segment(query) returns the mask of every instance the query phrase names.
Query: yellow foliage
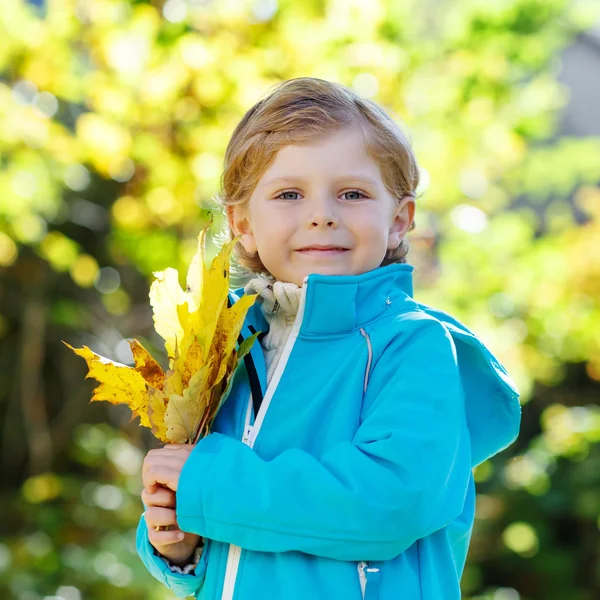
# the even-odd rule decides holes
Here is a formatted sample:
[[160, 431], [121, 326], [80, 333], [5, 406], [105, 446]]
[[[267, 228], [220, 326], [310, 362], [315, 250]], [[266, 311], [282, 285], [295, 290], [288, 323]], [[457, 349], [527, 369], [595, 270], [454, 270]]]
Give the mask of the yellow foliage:
[[100, 356], [86, 347], [76, 349], [64, 343], [85, 360], [89, 369], [87, 376], [95, 379], [101, 383], [94, 391], [92, 401], [104, 400], [116, 404], [126, 404], [140, 420], [140, 424], [151, 429], [156, 438], [164, 442], [179, 443], [191, 443], [208, 433], [228, 388], [238, 363], [250, 349], [258, 334], [254, 334], [236, 349], [237, 340], [247, 312], [257, 295], [244, 296], [230, 308], [226, 307], [229, 288], [229, 258], [237, 239], [225, 244], [207, 270], [204, 259], [204, 254], [207, 225], [198, 236], [198, 249], [187, 272], [187, 291], [180, 287], [177, 270], [169, 268], [156, 274], [150, 290], [150, 300], [153, 310], [155, 329], [164, 340], [170, 366], [166, 372], [137, 340], [129, 341], [134, 359], [134, 367], [120, 364]]

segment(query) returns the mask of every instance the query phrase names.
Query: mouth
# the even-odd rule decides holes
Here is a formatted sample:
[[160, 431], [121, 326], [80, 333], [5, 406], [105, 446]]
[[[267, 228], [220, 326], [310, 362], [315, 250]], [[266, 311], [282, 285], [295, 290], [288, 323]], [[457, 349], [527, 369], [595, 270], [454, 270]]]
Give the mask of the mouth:
[[308, 246], [305, 248], [299, 248], [296, 252], [302, 256], [310, 257], [314, 259], [325, 258], [333, 258], [349, 252], [350, 248], [343, 248], [340, 246]]
[[318, 246], [311, 246], [303, 248], [297, 250], [299, 253], [307, 255], [324, 256], [329, 256], [341, 254], [348, 251], [350, 249], [336, 246]]

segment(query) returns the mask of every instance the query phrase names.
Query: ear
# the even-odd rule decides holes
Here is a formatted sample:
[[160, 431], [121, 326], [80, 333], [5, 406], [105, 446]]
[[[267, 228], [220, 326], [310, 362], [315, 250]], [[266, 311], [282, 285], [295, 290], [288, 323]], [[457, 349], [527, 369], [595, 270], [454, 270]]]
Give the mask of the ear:
[[244, 248], [247, 252], [252, 254], [257, 252], [256, 242], [254, 236], [248, 217], [247, 211], [242, 207], [238, 205], [226, 207], [226, 212], [230, 228], [233, 232], [235, 236], [241, 235], [241, 242]]
[[394, 208], [392, 214], [392, 223], [388, 235], [388, 250], [394, 250], [398, 248], [409, 229], [414, 219], [415, 209], [415, 199], [411, 196], [404, 196]]

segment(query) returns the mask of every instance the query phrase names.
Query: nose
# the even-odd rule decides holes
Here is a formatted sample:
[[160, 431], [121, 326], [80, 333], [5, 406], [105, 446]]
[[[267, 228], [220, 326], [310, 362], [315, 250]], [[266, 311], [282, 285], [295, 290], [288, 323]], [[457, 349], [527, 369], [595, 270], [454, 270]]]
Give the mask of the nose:
[[336, 228], [339, 226], [339, 221], [334, 204], [328, 197], [322, 196], [324, 197], [315, 197], [310, 204], [310, 212], [309, 219], [310, 227], [315, 228], [325, 227]]

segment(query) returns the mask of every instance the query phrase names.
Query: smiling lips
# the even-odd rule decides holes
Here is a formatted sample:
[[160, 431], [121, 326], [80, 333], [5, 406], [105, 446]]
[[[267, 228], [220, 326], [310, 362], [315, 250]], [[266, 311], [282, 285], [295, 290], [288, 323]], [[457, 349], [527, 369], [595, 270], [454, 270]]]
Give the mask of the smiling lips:
[[303, 254], [321, 256], [328, 256], [340, 254], [344, 252], [348, 251], [348, 249], [343, 247], [328, 245], [315, 245], [299, 249], [297, 251]]

